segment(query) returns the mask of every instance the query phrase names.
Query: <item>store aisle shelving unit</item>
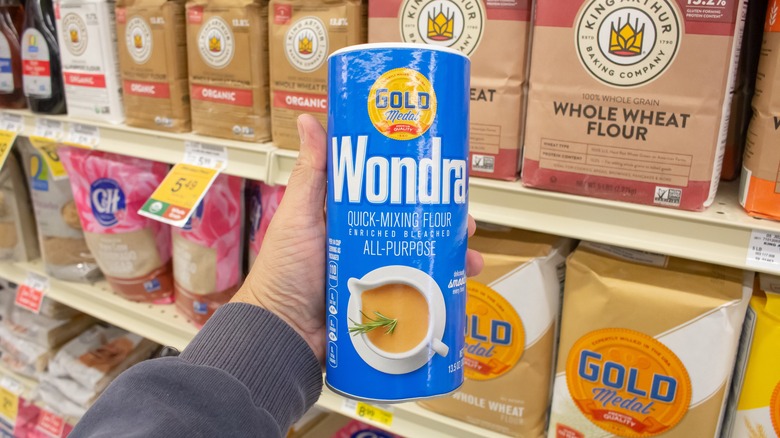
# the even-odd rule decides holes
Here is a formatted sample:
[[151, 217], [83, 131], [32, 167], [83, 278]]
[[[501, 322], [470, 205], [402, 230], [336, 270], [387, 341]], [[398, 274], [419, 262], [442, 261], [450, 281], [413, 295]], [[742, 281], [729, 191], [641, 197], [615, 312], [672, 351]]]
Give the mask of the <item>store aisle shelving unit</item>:
[[[750, 236], [753, 229], [780, 233], [780, 223], [752, 218], [743, 212], [737, 201], [737, 184], [723, 184], [714, 204], [705, 212], [689, 212], [601, 200], [525, 188], [520, 183], [472, 178], [470, 185], [470, 211], [477, 220], [604, 243], [616, 243], [630, 248], [661, 253], [738, 268], [755, 270], [746, 263]], [[77, 123], [98, 126], [101, 139], [96, 149], [170, 163], [181, 162], [187, 140], [225, 146], [228, 152], [227, 173], [279, 185], [286, 184], [295, 164], [297, 152], [278, 149], [269, 143], [260, 144], [239, 142], [187, 134], [171, 134], [117, 125], [75, 120], [66, 116], [45, 117], [68, 123]], [[104, 281], [90, 286], [51, 279], [48, 297], [160, 343], [183, 349], [198, 330], [172, 306], [131, 303], [113, 293]], [[393, 423], [389, 430], [410, 437], [499, 437], [503, 436], [423, 409], [414, 404], [395, 405]], [[24, 281], [29, 271], [43, 273], [42, 263], [0, 263], [0, 276], [18, 283]], [[343, 407], [344, 399], [326, 390], [318, 404], [324, 408], [357, 418], [355, 412], [347, 412]], [[36, 116], [27, 111], [7, 111], [23, 117], [22, 135], [35, 135]], [[759, 269], [765, 272], [780, 274], [780, 264]]]

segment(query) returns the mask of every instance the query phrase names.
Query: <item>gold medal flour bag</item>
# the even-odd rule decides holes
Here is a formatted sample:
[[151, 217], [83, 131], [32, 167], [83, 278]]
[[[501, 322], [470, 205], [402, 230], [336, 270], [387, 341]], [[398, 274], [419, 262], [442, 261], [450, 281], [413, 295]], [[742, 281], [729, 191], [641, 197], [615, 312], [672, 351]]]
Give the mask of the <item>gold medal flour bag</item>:
[[189, 132], [191, 127], [187, 59], [184, 0], [117, 0], [116, 16], [119, 48], [119, 58], [123, 83], [126, 125], [176, 132]]
[[192, 0], [186, 4], [187, 24], [187, 38], [192, 124], [193, 131], [198, 134], [247, 141], [262, 141], [270, 139], [270, 122], [268, 68], [267, 2], [263, 0]]
[[582, 244], [567, 260], [566, 278], [558, 359], [548, 438], [614, 437], [641, 438], [659, 435], [669, 438], [718, 437], [746, 307], [752, 288], [752, 277], [736, 269], [597, 244]]
[[735, 370], [734, 383], [730, 397], [730, 411], [724, 426], [724, 438], [777, 438], [780, 434], [780, 277], [763, 274], [758, 274], [759, 281], [750, 302], [743, 332], [738, 363]]
[[517, 437], [540, 437], [546, 424], [550, 389], [553, 373], [558, 320], [565, 259], [572, 246], [571, 240], [549, 235], [501, 227], [479, 225], [476, 235], [469, 239], [469, 247], [481, 252], [486, 263], [481, 274], [467, 281], [467, 335], [464, 365], [465, 369], [465, 383], [452, 397], [434, 399], [419, 403], [433, 411], [501, 433]]
[[522, 176], [524, 185], [574, 194], [689, 210], [702, 210], [713, 202], [719, 180], [726, 138], [731, 96], [747, 0], [725, 0], [717, 2], [660, 0], [625, 1], [615, 0], [538, 0], [536, 6]]
[[272, 102], [272, 128], [274, 145], [285, 149], [298, 149], [300, 141], [297, 126], [297, 116], [304, 113], [312, 114], [325, 124], [327, 113], [327, 59], [329, 54], [341, 48], [366, 42], [365, 3], [361, 0], [272, 0], [269, 7], [270, 71]]
[[472, 61], [470, 99], [470, 132], [469, 143], [471, 168], [470, 175], [508, 180], [515, 180], [518, 173], [524, 114], [524, 88], [527, 84], [527, 62], [531, 28], [531, 0], [369, 0], [369, 42], [376, 43], [401, 41], [411, 43], [421, 43], [448, 47], [465, 53]]

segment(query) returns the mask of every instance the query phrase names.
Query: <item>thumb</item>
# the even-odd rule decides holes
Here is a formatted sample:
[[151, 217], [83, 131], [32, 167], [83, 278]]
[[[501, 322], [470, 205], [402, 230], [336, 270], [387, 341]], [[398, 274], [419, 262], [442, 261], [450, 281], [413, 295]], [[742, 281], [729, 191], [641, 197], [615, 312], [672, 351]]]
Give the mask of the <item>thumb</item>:
[[301, 143], [298, 157], [289, 179], [285, 195], [278, 209], [284, 209], [295, 215], [314, 215], [321, 219], [326, 190], [326, 133], [319, 121], [311, 115], [305, 114], [298, 117], [297, 123]]

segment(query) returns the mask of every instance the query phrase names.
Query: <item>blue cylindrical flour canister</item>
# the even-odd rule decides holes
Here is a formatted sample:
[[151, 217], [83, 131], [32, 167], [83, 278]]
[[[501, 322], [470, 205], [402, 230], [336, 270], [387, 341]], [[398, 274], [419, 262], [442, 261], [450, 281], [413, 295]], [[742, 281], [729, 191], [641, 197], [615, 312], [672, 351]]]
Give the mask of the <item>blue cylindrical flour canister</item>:
[[356, 399], [383, 402], [399, 402], [444, 395], [453, 392], [463, 383], [466, 283], [465, 265], [468, 233], [468, 128], [470, 60], [458, 51], [427, 45], [393, 43], [352, 46], [334, 52], [329, 58], [328, 97], [327, 302], [326, 384], [335, 392]]

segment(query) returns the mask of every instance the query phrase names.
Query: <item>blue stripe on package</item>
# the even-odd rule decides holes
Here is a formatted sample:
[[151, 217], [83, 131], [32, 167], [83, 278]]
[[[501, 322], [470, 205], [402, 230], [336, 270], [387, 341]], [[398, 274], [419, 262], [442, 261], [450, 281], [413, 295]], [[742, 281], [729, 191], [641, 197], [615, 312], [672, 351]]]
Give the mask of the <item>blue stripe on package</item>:
[[465, 261], [468, 221], [468, 161], [469, 59], [458, 52], [429, 45], [397, 44], [369, 44], [341, 49], [329, 57], [328, 174], [327, 229], [328, 239], [326, 384], [337, 393], [357, 399], [386, 402], [405, 401], [449, 394], [463, 383], [465, 316]]

